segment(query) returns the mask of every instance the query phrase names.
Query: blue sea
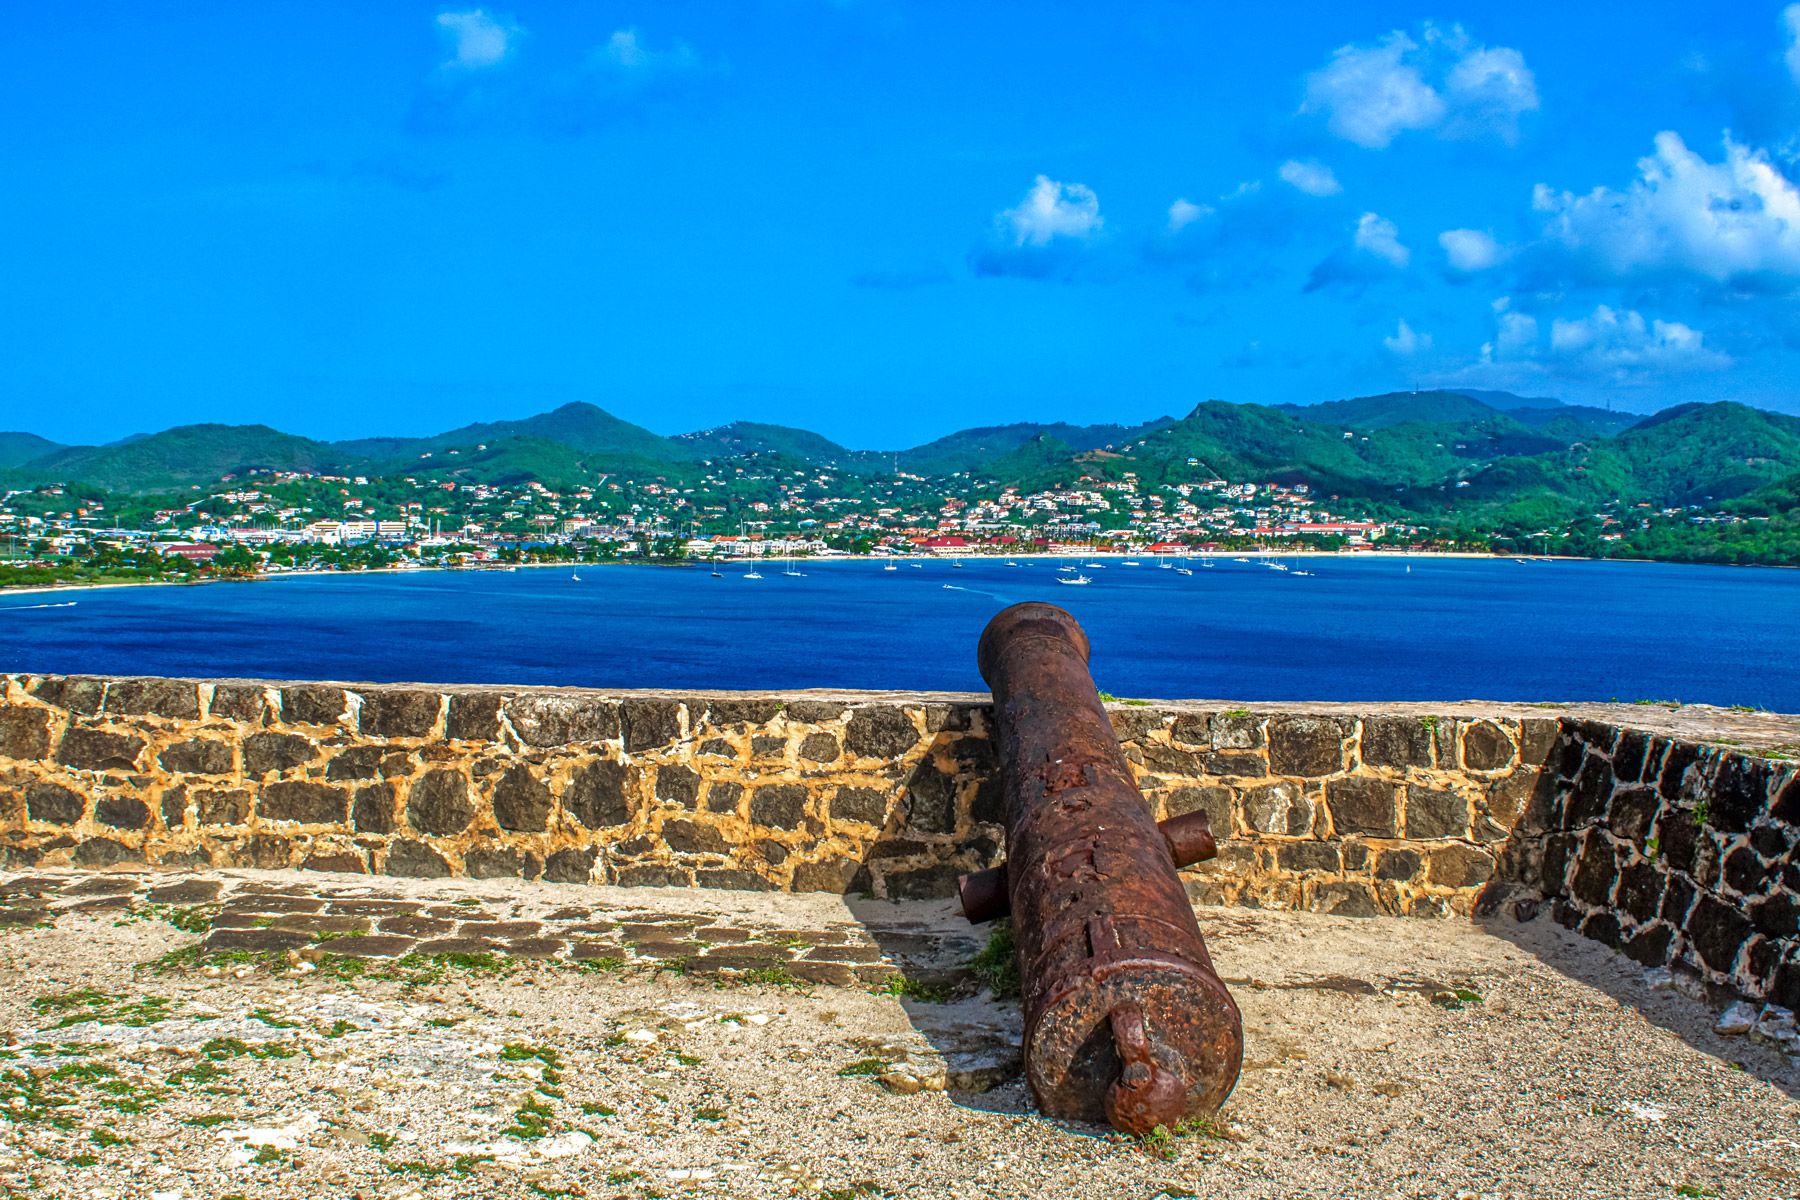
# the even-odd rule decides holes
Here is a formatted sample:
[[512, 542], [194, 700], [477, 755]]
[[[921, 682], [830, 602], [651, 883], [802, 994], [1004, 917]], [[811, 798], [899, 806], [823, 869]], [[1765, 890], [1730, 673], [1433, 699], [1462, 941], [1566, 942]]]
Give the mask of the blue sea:
[[564, 569], [327, 575], [182, 587], [129, 587], [0, 597], [0, 671], [569, 685], [612, 688], [985, 690], [975, 667], [975, 642], [986, 621], [1004, 605], [1033, 598], [1066, 606], [1090, 632], [1097, 685], [1123, 698], [1316, 699], [1676, 700], [1800, 711], [1800, 572], [1633, 563], [1383, 558], [1293, 558], [1289, 572], [1224, 558], [1187, 576], [1149, 560], [1082, 568], [1091, 586], [1057, 586], [1055, 561], [933, 561], [885, 572], [883, 561], [804, 562], [800, 578], [764, 563], [760, 580], [743, 578], [747, 568], [604, 566]]

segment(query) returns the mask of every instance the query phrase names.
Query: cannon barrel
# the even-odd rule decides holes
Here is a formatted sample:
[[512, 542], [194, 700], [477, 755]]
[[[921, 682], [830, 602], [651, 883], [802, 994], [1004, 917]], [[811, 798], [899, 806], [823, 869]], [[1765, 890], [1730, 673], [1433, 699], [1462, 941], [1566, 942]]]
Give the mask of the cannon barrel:
[[978, 647], [979, 669], [993, 691], [1008, 848], [1006, 866], [963, 879], [964, 910], [975, 920], [1010, 912], [1021, 977], [1026, 1075], [1041, 1112], [1055, 1117], [1100, 1121], [1136, 1135], [1220, 1107], [1241, 1071], [1242, 1031], [1239, 1010], [1213, 968], [1176, 867], [1212, 855], [1212, 836], [1203, 817], [1175, 818], [1158, 825], [1134, 782], [1088, 670], [1089, 641], [1073, 616], [1053, 605], [1026, 602], [1006, 608], [987, 625]]

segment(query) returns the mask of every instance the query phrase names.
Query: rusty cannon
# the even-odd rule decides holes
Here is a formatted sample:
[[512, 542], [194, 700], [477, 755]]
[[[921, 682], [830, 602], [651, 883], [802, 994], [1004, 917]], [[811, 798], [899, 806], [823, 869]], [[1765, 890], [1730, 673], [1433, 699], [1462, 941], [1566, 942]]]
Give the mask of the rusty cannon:
[[979, 670], [993, 691], [1008, 849], [1005, 865], [960, 879], [963, 912], [975, 923], [1011, 914], [1022, 988], [1027, 1081], [1042, 1113], [1098, 1122], [1138, 1135], [1220, 1107], [1242, 1070], [1242, 1026], [1238, 1008], [1213, 967], [1177, 869], [1212, 857], [1217, 850], [1204, 811], [1156, 822], [1136, 785], [1088, 670], [1088, 637], [1070, 614], [1052, 604], [1024, 603], [1005, 608], [987, 625], [978, 645]]

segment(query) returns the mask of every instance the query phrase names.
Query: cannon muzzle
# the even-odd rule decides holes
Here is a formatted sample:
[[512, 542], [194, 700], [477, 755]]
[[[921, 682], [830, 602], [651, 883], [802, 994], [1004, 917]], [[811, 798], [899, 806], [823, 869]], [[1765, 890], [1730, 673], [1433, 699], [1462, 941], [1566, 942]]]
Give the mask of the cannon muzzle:
[[977, 647], [980, 670], [993, 691], [1008, 846], [1006, 866], [962, 879], [964, 913], [976, 922], [1011, 913], [1022, 987], [1026, 1076], [1041, 1111], [1050, 1116], [1106, 1122], [1136, 1135], [1220, 1107], [1241, 1071], [1242, 1033], [1240, 1012], [1214, 970], [1177, 869], [1213, 856], [1217, 849], [1204, 812], [1156, 822], [1135, 784], [1087, 668], [1089, 640], [1070, 614], [1050, 604], [1026, 603], [1006, 608], [989, 623]]

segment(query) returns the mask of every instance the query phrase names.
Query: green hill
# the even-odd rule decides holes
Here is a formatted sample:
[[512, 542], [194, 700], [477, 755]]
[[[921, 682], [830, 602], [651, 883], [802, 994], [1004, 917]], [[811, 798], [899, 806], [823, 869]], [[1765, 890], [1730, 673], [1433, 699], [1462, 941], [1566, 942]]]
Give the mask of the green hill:
[[1465, 393], [1446, 391], [1416, 391], [1391, 393], [1304, 405], [1283, 405], [1278, 407], [1314, 424], [1343, 426], [1363, 430], [1413, 423], [1440, 425], [1459, 425], [1491, 420], [1499, 416], [1500, 410]]
[[0, 469], [14, 467], [64, 448], [60, 444], [34, 434], [22, 432], [0, 432]]
[[346, 473], [365, 468], [367, 464], [331, 445], [280, 432], [264, 425], [200, 424], [180, 427], [121, 443], [97, 447], [67, 447], [33, 459], [6, 472], [10, 479], [29, 484], [82, 480], [123, 492], [144, 492], [211, 483], [255, 469]]
[[1800, 469], [1800, 419], [1756, 409], [1736, 402], [1681, 405], [1646, 418], [1614, 438], [1608, 446], [1626, 462], [1642, 499], [1672, 504], [1720, 501], [1744, 495]]
[[1126, 444], [1175, 423], [1168, 417], [1138, 425], [1107, 424], [1084, 426], [1061, 423], [1020, 423], [963, 430], [893, 455], [903, 470], [916, 474], [941, 475], [986, 470], [996, 459], [1042, 436], [1067, 445], [1073, 453]]
[[803, 429], [746, 421], [737, 421], [710, 429], [677, 435], [670, 440], [708, 457], [728, 457], [753, 453], [762, 454], [772, 453], [811, 463], [849, 465], [861, 456], [822, 436]]

